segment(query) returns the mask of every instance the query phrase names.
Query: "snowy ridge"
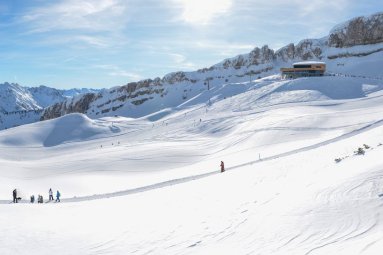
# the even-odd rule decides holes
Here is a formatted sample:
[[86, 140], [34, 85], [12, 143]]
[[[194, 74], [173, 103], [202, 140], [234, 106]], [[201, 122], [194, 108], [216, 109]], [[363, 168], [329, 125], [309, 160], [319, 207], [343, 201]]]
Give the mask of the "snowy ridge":
[[0, 94], [1, 98], [0, 103], [0, 112], [12, 112], [22, 110], [37, 110], [42, 108], [36, 101], [33, 97], [33, 95], [29, 92], [27, 88], [21, 87], [20, 85], [12, 83], [13, 84], [7, 83], [3, 83], [5, 84], [0, 84]]
[[59, 90], [45, 86], [33, 87], [29, 88], [20, 86], [19, 84], [11, 83], [0, 84], [0, 130], [34, 122], [39, 121], [41, 116], [42, 110], [47, 107], [56, 103], [64, 101], [68, 98], [86, 93], [94, 93], [100, 91], [93, 89], [81, 89]]

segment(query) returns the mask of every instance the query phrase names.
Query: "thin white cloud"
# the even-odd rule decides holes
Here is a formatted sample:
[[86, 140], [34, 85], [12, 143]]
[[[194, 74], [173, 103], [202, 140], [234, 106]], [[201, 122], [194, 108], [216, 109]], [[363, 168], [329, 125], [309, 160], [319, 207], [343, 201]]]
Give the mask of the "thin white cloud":
[[52, 45], [67, 48], [73, 50], [77, 49], [81, 50], [93, 48], [98, 49], [105, 49], [115, 47], [121, 44], [121, 42], [114, 40], [116, 38], [110, 38], [106, 36], [98, 35], [89, 35], [81, 33], [73, 33], [71, 34], [55, 34], [47, 36], [42, 37], [38, 40], [33, 41], [31, 43], [40, 45], [44, 46], [48, 45], [50, 46]]
[[196, 68], [196, 65], [190, 61], [188, 61], [186, 57], [184, 55], [176, 53], [171, 53], [167, 54], [170, 58], [172, 62], [173, 62], [171, 66], [178, 69], [184, 69], [191, 70]]
[[62, 62], [65, 63], [71, 62], [75, 61], [78, 57], [76, 56], [73, 56], [65, 58]]
[[318, 15], [315, 14], [321, 13], [324, 11], [328, 10], [332, 10], [332, 12], [340, 11], [343, 8], [347, 5], [347, 0], [326, 1], [320, 0], [311, 0], [309, 5], [308, 3], [307, 5], [307, 1], [299, 0], [294, 0], [296, 1], [296, 5], [299, 10], [300, 11], [298, 13], [302, 16], [307, 16], [312, 15], [310, 16], [314, 18]]
[[125, 77], [129, 79], [129, 81], [137, 81], [142, 79], [142, 76], [138, 74], [129, 72], [127, 71], [121, 70], [118, 70], [110, 72], [107, 74], [111, 76]]
[[129, 81], [137, 81], [142, 79], [144, 78], [140, 75], [139, 74], [127, 71], [120, 67], [116, 65], [104, 64], [102, 65], [94, 65], [91, 67], [98, 69], [106, 70], [107, 71], [107, 75], [111, 76], [124, 77], [128, 78]]
[[185, 22], [195, 25], [206, 25], [215, 18], [228, 12], [232, 5], [232, 0], [172, 0], [181, 7], [182, 11], [180, 18]]
[[198, 41], [193, 43], [195, 48], [207, 49], [210, 50], [215, 53], [215, 55], [221, 56], [226, 58], [227, 57], [233, 56], [239, 54], [248, 52], [255, 48], [255, 45], [249, 44], [234, 43], [219, 41]]
[[63, 0], [41, 7], [36, 7], [29, 10], [26, 14], [22, 16], [22, 20], [31, 28], [30, 32], [44, 32], [62, 30], [70, 30], [83, 29], [89, 31], [107, 31], [113, 28], [115, 29], [124, 24], [124, 12], [126, 8], [126, 4], [122, 1], [114, 0], [84, 0], [80, 1], [74, 0], [61, 1]]
[[198, 41], [193, 44], [197, 47], [209, 49], [218, 49], [237, 50], [250, 50], [254, 48], [254, 45], [248, 44], [233, 43], [216, 41]]
[[92, 36], [82, 35], [78, 35], [73, 38], [73, 40], [83, 42], [90, 45], [91, 46], [93, 46], [101, 48], [105, 48], [109, 46], [108, 42], [98, 37]]

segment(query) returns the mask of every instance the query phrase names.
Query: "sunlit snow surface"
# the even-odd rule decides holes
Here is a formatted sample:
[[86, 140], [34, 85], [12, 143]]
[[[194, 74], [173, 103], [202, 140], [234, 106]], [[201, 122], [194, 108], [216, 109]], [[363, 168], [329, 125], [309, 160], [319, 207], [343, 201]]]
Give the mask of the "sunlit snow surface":
[[[383, 145], [383, 81], [376, 79], [329, 77], [283, 81], [274, 76], [248, 83], [224, 84], [202, 93], [179, 106], [137, 119], [118, 117], [92, 119], [80, 114], [72, 114], [56, 119], [0, 131], [0, 254], [379, 254], [383, 248], [383, 196]], [[25, 203], [32, 194], [42, 194], [47, 199], [49, 188], [61, 190], [62, 204], [10, 204], [13, 188], [17, 188]], [[368, 144], [365, 155], [355, 156], [354, 151]], [[223, 160], [228, 171], [219, 174], [219, 164]], [[335, 158], [345, 158], [336, 164]]]

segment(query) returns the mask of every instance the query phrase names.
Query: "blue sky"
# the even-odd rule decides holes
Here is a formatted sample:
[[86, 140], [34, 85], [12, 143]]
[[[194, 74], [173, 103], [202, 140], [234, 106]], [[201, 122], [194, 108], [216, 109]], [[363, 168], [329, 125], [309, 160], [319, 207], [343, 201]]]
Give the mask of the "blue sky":
[[268, 44], [272, 49], [277, 49], [291, 42], [296, 43], [305, 38], [319, 38], [327, 35], [329, 30], [336, 24], [357, 16], [372, 14], [383, 10], [383, 1], [373, 0], [336, 0], [332, 1], [316, 0], [270, 0], [264, 1], [254, 0], [57, 0], [0, 0], [0, 82], [16, 82], [24, 86], [37, 86], [42, 84], [56, 88], [89, 87], [99, 88], [116, 86], [146, 78], [161, 77], [167, 73], [180, 70], [189, 71], [210, 66], [226, 58], [251, 51], [254, 47]]

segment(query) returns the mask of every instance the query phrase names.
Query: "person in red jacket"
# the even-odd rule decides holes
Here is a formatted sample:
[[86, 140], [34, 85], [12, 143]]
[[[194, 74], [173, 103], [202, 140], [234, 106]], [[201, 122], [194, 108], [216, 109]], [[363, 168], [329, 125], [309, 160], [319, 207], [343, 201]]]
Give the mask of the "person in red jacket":
[[225, 170], [224, 166], [224, 162], [222, 160], [220, 165], [221, 167], [221, 172], [224, 172]]

